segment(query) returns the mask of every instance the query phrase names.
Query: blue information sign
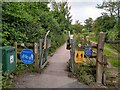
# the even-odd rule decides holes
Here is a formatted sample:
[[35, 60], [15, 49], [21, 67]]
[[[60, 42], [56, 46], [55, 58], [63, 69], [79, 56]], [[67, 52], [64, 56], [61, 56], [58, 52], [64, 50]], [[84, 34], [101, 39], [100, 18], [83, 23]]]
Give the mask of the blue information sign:
[[85, 49], [85, 55], [88, 56], [92, 56], [92, 47], [90, 46], [86, 46]]
[[34, 61], [34, 54], [32, 50], [30, 49], [26, 49], [22, 50], [20, 54], [20, 58], [24, 64], [32, 64]]

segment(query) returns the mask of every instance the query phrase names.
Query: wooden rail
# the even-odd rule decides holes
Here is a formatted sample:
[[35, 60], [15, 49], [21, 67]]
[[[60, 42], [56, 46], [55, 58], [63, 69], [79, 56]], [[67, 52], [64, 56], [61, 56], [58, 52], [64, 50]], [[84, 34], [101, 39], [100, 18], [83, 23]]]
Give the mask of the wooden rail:
[[111, 58], [116, 60], [120, 60], [120, 56], [107, 56], [106, 55], [107, 59], [111, 59]]
[[34, 46], [34, 43], [17, 43], [18, 46], [21, 46], [23, 44], [26, 46]]
[[[105, 37], [105, 33], [101, 32], [99, 34], [98, 41], [97, 43], [93, 41], [89, 41], [89, 43], [86, 38], [86, 35], [84, 35], [84, 38], [78, 38], [82, 41], [80, 41], [80, 45], [77, 46], [79, 46], [78, 50], [84, 50], [86, 46], [86, 45], [90, 44], [88, 45], [92, 47], [94, 51], [93, 52], [94, 54], [88, 58], [97, 58], [96, 59], [96, 81], [98, 84], [102, 84], [106, 85], [106, 76], [107, 78], [106, 74], [107, 76], [106, 72], [108, 68], [107, 67], [108, 63], [108, 59], [111, 58], [118, 60], [119, 59], [120, 61], [120, 57], [119, 54], [117, 58], [117, 56], [108, 56], [104, 55], [104, 49]], [[75, 48], [75, 42], [72, 41], [71, 46], [72, 44], [72, 49], [70, 50], [71, 60], [70, 58], [71, 62], [71, 66], [70, 70], [71, 68], [73, 73], [74, 71], [74, 67], [75, 69], [74, 64], [75, 63], [74, 60], [75, 62], [74, 57], [73, 59], [75, 52], [74, 54]], [[120, 42], [120, 40], [116, 41], [108, 41], [109, 43], [114, 44], [119, 44]], [[87, 58], [87, 57], [88, 56], [84, 55], [85, 58]]]
[[[17, 58], [17, 57], [21, 52], [24, 48], [25, 49], [24, 45], [25, 46], [30, 47], [33, 47], [31, 49], [34, 51], [35, 55], [35, 69], [38, 69], [39, 62], [38, 59], [38, 43], [34, 42], [36, 43], [19, 43], [15, 42], [14, 45], [16, 49], [16, 61], [17, 63], [22, 61]], [[23, 44], [24, 46], [22, 46]]]
[[113, 40], [115, 41], [111, 40], [108, 40], [107, 43], [116, 44], [120, 44], [120, 40]]

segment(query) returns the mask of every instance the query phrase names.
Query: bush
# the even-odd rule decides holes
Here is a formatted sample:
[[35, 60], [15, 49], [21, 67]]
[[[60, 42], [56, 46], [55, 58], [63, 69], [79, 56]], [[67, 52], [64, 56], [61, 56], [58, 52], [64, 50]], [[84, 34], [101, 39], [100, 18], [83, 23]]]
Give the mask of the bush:
[[84, 83], [89, 85], [91, 82], [95, 82], [95, 77], [96, 69], [95, 71], [96, 67], [94, 66], [82, 64], [75, 64], [75, 75], [78, 79], [80, 81], [84, 82]]

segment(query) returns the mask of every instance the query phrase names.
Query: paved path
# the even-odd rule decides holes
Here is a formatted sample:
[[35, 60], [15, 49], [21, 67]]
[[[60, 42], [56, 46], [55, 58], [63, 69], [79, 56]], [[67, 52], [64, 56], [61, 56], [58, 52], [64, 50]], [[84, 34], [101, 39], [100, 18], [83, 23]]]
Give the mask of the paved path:
[[70, 57], [69, 56], [69, 50], [68, 52], [65, 48], [65, 44], [58, 49], [57, 50], [53, 56], [49, 58], [49, 62], [50, 62], [48, 67], [44, 70], [45, 71], [41, 73], [43, 74], [33, 73], [27, 73], [24, 75], [18, 78], [18, 80], [14, 83], [16, 83], [15, 87], [24, 88], [88, 88], [88, 86], [81, 83], [76, 80], [78, 79], [68, 77], [68, 73], [70, 72], [66, 71], [67, 67], [67, 61], [68, 61]]

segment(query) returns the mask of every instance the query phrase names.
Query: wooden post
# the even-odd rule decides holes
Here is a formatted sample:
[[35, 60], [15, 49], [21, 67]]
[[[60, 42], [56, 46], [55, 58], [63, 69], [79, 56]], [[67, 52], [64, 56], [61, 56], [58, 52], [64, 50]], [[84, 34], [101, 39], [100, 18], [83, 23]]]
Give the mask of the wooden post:
[[86, 45], [87, 41], [86, 36], [86, 34], [84, 34], [84, 38], [82, 38], [82, 49], [84, 49]]
[[103, 75], [103, 84], [106, 85], [106, 71], [108, 62], [107, 61], [107, 57], [104, 55], [103, 59], [104, 57], [104, 66], [103, 70], [104, 68]]
[[99, 34], [98, 46], [97, 53], [96, 68], [96, 82], [100, 84], [102, 83], [102, 68], [103, 64], [102, 66], [103, 59], [103, 55], [104, 43], [105, 37], [105, 33], [101, 32]]
[[48, 47], [48, 39], [46, 39], [46, 46], [45, 55], [45, 59], [47, 62], [48, 50], [49, 50]]
[[85, 47], [87, 43], [86, 34], [84, 36], [84, 47]]
[[75, 61], [74, 61], [75, 49], [75, 40], [73, 39], [71, 39], [72, 50], [71, 53], [71, 58], [72, 66], [71, 64], [72, 70], [73, 74], [74, 72], [74, 67]]
[[43, 39], [40, 39], [39, 44], [39, 68], [42, 68], [42, 54], [43, 52], [42, 47]]
[[37, 70], [39, 66], [38, 55], [38, 43], [34, 43], [34, 47], [35, 59], [35, 67]]
[[18, 61], [17, 58], [17, 42], [15, 42], [14, 45], [16, 53], [16, 66]]

